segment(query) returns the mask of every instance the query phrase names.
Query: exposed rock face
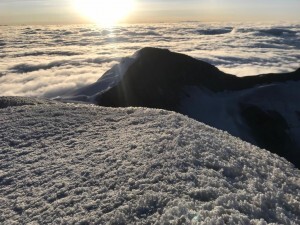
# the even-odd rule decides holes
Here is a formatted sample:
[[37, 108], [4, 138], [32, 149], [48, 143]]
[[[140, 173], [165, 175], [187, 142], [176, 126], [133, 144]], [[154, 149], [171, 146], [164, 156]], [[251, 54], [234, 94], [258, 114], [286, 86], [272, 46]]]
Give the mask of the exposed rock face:
[[173, 53], [168, 50], [152, 48], [144, 48], [136, 53], [132, 58], [125, 59], [119, 64], [104, 74], [96, 83], [81, 89], [73, 93], [72, 97], [82, 100], [91, 100], [98, 105], [115, 107], [138, 106], [171, 110], [187, 115], [199, 121], [204, 122], [214, 127], [225, 130], [235, 136], [285, 157], [300, 168], [300, 121], [299, 117], [300, 105], [298, 98], [300, 94], [300, 68], [296, 72], [277, 74], [266, 74], [254, 76], [239, 77], [222, 72], [210, 64], [179, 53]]

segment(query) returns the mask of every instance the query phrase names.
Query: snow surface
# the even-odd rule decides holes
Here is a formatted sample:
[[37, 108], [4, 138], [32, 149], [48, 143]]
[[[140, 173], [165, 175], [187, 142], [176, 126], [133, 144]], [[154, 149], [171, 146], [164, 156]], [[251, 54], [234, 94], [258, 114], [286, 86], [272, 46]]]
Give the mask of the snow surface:
[[277, 112], [285, 119], [288, 126], [287, 130], [294, 144], [300, 149], [300, 123], [299, 116], [300, 108], [299, 99], [300, 81], [289, 81], [282, 83], [275, 83], [271, 84], [238, 91], [227, 91], [216, 93], [214, 93], [208, 90], [194, 86], [186, 86], [184, 92], [188, 94], [189, 97], [182, 97], [180, 104], [180, 112], [211, 126], [219, 129], [228, 131], [232, 135], [248, 141], [255, 144], [255, 141], [248, 126], [243, 121], [241, 114], [240, 104], [244, 104], [256, 106], [263, 111], [273, 110], [273, 111]]
[[6, 108], [12, 106], [32, 105], [45, 104], [54, 104], [57, 102], [46, 99], [38, 98], [22, 97], [18, 97], [12, 96], [6, 97], [0, 96], [0, 109], [2, 108]]
[[184, 224], [300, 224], [300, 172], [284, 159], [233, 137], [228, 134], [176, 113], [162, 110], [135, 108], [112, 109], [88, 105], [64, 104], [60, 103], [8, 107], [0, 110], [0, 224]]
[[124, 75], [127, 71], [130, 66], [135, 62], [138, 57], [138, 52], [135, 53], [135, 54], [130, 57], [124, 57], [120, 62], [120, 63], [115, 65], [100, 77], [96, 83], [95, 81], [95, 83], [71, 92], [66, 94], [67, 97], [56, 97], [55, 99], [59, 100], [63, 100], [91, 102], [92, 103], [97, 95], [99, 95], [115, 86], [121, 81], [122, 81]]

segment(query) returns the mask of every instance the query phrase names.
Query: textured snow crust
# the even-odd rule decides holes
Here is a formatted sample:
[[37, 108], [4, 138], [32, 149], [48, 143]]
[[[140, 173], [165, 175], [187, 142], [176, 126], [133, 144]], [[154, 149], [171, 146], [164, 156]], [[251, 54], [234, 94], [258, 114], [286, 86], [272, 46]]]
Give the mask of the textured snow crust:
[[40, 98], [26, 97], [5, 96], [0, 96], [0, 109], [8, 107], [17, 106], [29, 105], [48, 104], [54, 104], [58, 102], [54, 101]]
[[53, 105], [48, 104], [28, 106], [9, 107], [0, 110], [0, 224], [175, 224], [300, 224], [300, 172], [284, 159], [246, 143], [223, 132], [176, 113], [160, 110], [137, 108], [116, 109], [93, 106], [57, 103]]

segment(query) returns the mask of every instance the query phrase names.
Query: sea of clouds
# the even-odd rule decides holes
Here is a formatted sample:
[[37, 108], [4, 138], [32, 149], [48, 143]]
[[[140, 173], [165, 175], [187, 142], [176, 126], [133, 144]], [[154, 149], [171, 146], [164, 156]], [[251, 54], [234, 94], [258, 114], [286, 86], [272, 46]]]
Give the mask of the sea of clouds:
[[123, 57], [132, 55], [135, 51], [147, 46], [165, 48], [188, 55], [209, 62], [225, 72], [241, 76], [267, 73], [292, 71], [300, 67], [300, 25], [287, 23], [278, 24], [246, 23], [232, 23], [228, 24], [212, 23], [187, 22], [185, 23], [170, 23], [126, 25], [109, 28], [102, 28], [95, 25], [30, 26], [0, 26], [0, 96], [25, 96], [54, 97], [62, 95], [70, 91], [95, 82], [106, 71], [119, 61]]

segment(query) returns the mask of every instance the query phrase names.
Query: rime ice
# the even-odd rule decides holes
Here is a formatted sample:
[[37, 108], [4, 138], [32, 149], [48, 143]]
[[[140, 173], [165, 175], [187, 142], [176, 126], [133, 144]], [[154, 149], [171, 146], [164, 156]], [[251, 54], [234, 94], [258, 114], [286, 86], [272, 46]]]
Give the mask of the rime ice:
[[140, 108], [132, 108], [116, 109], [72, 104], [52, 103], [35, 104], [34, 100], [29, 101], [9, 98], [10, 105], [20, 105], [15, 107], [7, 107], [0, 110], [0, 223], [9, 224], [21, 223], [94, 224], [225, 224], [300, 224], [300, 172], [284, 159], [246, 143], [223, 132], [176, 113], [160, 110]]

